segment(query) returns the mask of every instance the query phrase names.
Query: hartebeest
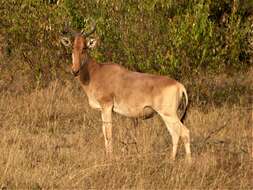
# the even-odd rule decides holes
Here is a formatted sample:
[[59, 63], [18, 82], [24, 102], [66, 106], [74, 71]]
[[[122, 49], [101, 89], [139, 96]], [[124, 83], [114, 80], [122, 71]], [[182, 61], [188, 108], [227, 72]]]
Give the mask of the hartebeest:
[[[179, 138], [182, 137], [184, 143], [186, 154], [186, 159], [191, 160], [190, 141], [189, 131], [186, 127], [180, 120], [177, 114], [177, 110], [184, 93], [185, 96], [186, 104], [184, 110], [184, 114], [188, 103], [188, 99], [185, 87], [181, 83], [167, 77], [130, 71], [120, 65], [111, 63], [97, 63], [89, 54], [89, 48], [94, 45], [94, 41], [87, 40], [88, 35], [95, 31], [95, 25], [93, 29], [89, 34], [80, 33], [75, 35], [72, 54], [72, 73], [79, 79], [84, 90], [88, 98], [89, 104], [92, 108], [98, 109], [101, 111], [102, 121], [103, 122], [102, 126], [105, 142], [106, 154], [110, 157], [112, 153], [112, 111], [128, 117], [135, 117], [148, 118], [158, 113], [164, 121], [168, 130], [172, 137], [173, 148], [171, 157], [174, 161], [176, 155]], [[66, 37], [65, 39], [64, 44], [66, 44]]]

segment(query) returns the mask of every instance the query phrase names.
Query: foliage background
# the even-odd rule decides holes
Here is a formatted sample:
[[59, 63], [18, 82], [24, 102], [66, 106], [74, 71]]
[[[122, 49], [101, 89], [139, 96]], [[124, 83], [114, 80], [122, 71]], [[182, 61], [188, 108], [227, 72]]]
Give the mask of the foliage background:
[[[1, 12], [0, 24], [4, 56], [4, 60], [8, 59], [16, 65], [20, 65], [24, 68], [30, 69], [37, 81], [54, 78], [58, 76], [70, 62], [70, 51], [62, 47], [58, 38], [63, 35], [64, 26], [69, 25], [78, 32], [85, 26], [89, 28], [89, 23], [84, 25], [84, 19], [91, 18], [97, 22], [96, 36], [101, 42], [97, 50], [92, 53], [99, 61], [113, 61], [134, 70], [169, 75], [178, 78], [185, 76], [189, 77], [203, 71], [218, 73], [225, 72], [232, 72], [239, 69], [245, 69], [251, 64], [252, 50], [252, 2], [248, 0], [217, 0], [211, 1], [197, 0], [146, 0], [142, 1], [134, 0], [125, 1], [121, 0], [111, 0], [97, 1], [89, 0], [85, 1], [79, 0], [10, 0], [6, 1], [0, 0]], [[1, 65], [5, 63], [1, 60]]]

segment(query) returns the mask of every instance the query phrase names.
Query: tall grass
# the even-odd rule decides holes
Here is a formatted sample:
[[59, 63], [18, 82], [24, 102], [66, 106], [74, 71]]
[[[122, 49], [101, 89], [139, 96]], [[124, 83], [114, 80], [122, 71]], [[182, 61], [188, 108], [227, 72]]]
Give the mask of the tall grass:
[[203, 110], [200, 105], [191, 105], [188, 109], [185, 124], [191, 131], [191, 144], [193, 155], [193, 162], [190, 166], [185, 161], [183, 143], [180, 144], [176, 161], [172, 163], [168, 160], [172, 149], [170, 136], [162, 120], [157, 116], [149, 120], [134, 122], [130, 119], [125, 118], [118, 115], [113, 115], [113, 131], [114, 161], [107, 160], [104, 152], [104, 140], [101, 127], [100, 113], [90, 108], [82, 91], [77, 83], [54, 81], [47, 88], [35, 90], [31, 93], [14, 96], [10, 93], [2, 92], [0, 96], [0, 174], [0, 184], [2, 188], [13, 189], [141, 189], [247, 189], [253, 188], [252, 179], [252, 111], [250, 106], [244, 107], [240, 103], [232, 105], [225, 103], [221, 107], [211, 106]]

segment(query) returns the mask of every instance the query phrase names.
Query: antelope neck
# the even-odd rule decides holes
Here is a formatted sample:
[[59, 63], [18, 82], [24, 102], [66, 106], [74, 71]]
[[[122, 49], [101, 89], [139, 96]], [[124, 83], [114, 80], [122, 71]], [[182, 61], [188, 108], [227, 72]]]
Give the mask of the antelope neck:
[[81, 82], [85, 85], [88, 85], [92, 76], [93, 73], [99, 68], [99, 64], [97, 63], [88, 56], [83, 60], [82, 59], [81, 65], [80, 72], [81, 70], [80, 74], [80, 78]]

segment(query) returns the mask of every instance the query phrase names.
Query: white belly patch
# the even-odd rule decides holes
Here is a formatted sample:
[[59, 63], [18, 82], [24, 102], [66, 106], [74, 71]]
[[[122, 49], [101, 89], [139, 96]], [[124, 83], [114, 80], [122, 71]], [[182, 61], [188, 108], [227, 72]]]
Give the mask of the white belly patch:
[[122, 115], [127, 115], [128, 114], [128, 110], [127, 109], [123, 109], [123, 108], [116, 105], [116, 107], [114, 104], [113, 111]]
[[101, 109], [101, 107], [98, 101], [94, 98], [89, 98], [89, 104], [92, 108], [97, 109]]

